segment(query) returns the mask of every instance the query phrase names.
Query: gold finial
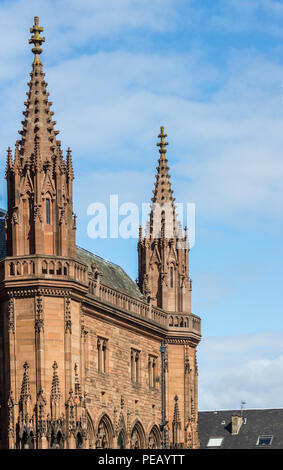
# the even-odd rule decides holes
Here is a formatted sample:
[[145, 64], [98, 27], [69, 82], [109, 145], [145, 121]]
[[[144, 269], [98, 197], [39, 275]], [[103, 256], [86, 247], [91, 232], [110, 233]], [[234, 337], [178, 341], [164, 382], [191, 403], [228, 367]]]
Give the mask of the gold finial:
[[160, 142], [156, 143], [158, 144], [156, 145], [160, 147], [159, 151], [161, 155], [162, 158], [165, 159], [165, 155], [166, 151], [167, 151], [165, 147], [168, 145], [168, 142], [165, 142], [164, 140], [167, 136], [167, 134], [164, 134], [164, 128], [162, 125], [160, 128], [160, 133], [158, 136], [159, 139], [160, 137]]
[[30, 33], [34, 34], [33, 35], [29, 40], [29, 44], [33, 43], [34, 45], [32, 51], [35, 55], [34, 61], [34, 65], [40, 63], [40, 59], [39, 56], [42, 52], [41, 45], [44, 41], [45, 43], [45, 38], [38, 35], [42, 32], [43, 32], [43, 27], [39, 27], [39, 17], [34, 17], [34, 24], [32, 28], [30, 28]]

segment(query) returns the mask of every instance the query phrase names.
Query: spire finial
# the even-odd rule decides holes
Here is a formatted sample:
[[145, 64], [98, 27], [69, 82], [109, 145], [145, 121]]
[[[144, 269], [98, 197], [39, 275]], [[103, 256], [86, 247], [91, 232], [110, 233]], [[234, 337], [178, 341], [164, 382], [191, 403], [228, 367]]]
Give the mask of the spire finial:
[[160, 137], [160, 142], [156, 143], [158, 144], [156, 145], [160, 147], [159, 151], [161, 155], [162, 158], [165, 159], [165, 155], [166, 151], [167, 151], [165, 147], [168, 145], [168, 142], [165, 142], [165, 138], [167, 137], [167, 134], [164, 134], [164, 128], [162, 125], [160, 128], [160, 133], [158, 136], [159, 139]]
[[34, 64], [40, 64], [40, 59], [39, 57], [42, 52], [41, 46], [44, 41], [45, 43], [45, 38], [38, 35], [42, 32], [43, 32], [43, 27], [39, 26], [39, 17], [35, 16], [37, 17], [34, 17], [34, 24], [32, 28], [30, 28], [30, 33], [34, 34], [33, 35], [29, 40], [29, 44], [33, 43], [34, 45], [32, 51], [35, 55], [34, 62]]

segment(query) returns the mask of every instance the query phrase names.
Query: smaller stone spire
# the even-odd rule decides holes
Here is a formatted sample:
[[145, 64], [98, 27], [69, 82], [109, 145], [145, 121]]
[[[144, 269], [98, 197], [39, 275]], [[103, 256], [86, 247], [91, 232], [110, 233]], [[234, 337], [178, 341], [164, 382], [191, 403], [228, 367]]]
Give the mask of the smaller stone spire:
[[174, 398], [175, 404], [174, 409], [173, 422], [175, 423], [179, 423], [180, 421], [180, 415], [178, 401], [179, 399], [177, 395], [176, 394]]
[[34, 17], [34, 24], [32, 28], [30, 28], [30, 33], [33, 34], [29, 41], [30, 44], [34, 44], [34, 48], [33, 46], [32, 51], [33, 52], [35, 56], [34, 60], [34, 64], [36, 64], [40, 63], [40, 55], [42, 52], [41, 46], [44, 41], [45, 43], [45, 39], [46, 38], [38, 36], [43, 32], [43, 27], [39, 26], [39, 17], [35, 16], [37, 17]]
[[9, 175], [13, 170], [13, 165], [12, 152], [10, 147], [8, 147], [7, 152], [6, 167], [5, 174], [5, 178], [8, 179]]
[[175, 402], [173, 418], [172, 426], [173, 436], [173, 441], [174, 447], [178, 448], [180, 441], [180, 436], [181, 424], [179, 408], [178, 401], [178, 397], [176, 394], [174, 400], [176, 401]]
[[67, 149], [66, 165], [66, 169], [68, 178], [72, 180], [74, 179], [74, 174], [72, 160], [72, 153], [70, 148]]
[[22, 380], [21, 394], [20, 399], [22, 400], [31, 397], [30, 387], [29, 376], [29, 366], [28, 362], [25, 362], [23, 368], [24, 366], [23, 382]]
[[59, 380], [58, 374], [57, 372], [58, 366], [56, 361], [55, 360], [52, 367], [53, 369], [53, 376], [51, 390], [50, 402], [51, 412], [51, 419], [55, 420], [59, 418], [61, 410], [61, 394]]
[[82, 398], [82, 394], [81, 389], [79, 378], [78, 370], [78, 366], [76, 362], [74, 367], [75, 375], [75, 397]]
[[61, 398], [60, 386], [59, 381], [58, 373], [57, 372], [58, 366], [56, 361], [55, 360], [52, 367], [53, 369], [53, 375], [51, 391], [51, 399], [56, 399]]
[[32, 399], [30, 387], [29, 372], [29, 366], [28, 362], [25, 362], [23, 368], [24, 366], [24, 371], [22, 384], [20, 397], [19, 404], [19, 410], [21, 414], [22, 412], [22, 417], [27, 416], [31, 417], [32, 413]]

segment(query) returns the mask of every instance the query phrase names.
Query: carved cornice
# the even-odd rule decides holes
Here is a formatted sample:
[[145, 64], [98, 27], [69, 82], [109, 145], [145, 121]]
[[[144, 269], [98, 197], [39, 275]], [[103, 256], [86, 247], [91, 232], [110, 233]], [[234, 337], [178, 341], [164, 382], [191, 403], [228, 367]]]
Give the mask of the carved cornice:
[[176, 338], [166, 338], [165, 343], [168, 344], [177, 344], [186, 345], [195, 346], [195, 338], [178, 338], [174, 337]]
[[23, 288], [22, 289], [18, 289], [12, 290], [7, 292], [10, 297], [19, 297], [17, 298], [24, 297], [45, 296], [61, 296], [59, 297], [65, 296], [70, 294], [69, 290], [61, 289], [38, 288], [31, 289], [27, 288], [27, 289]]

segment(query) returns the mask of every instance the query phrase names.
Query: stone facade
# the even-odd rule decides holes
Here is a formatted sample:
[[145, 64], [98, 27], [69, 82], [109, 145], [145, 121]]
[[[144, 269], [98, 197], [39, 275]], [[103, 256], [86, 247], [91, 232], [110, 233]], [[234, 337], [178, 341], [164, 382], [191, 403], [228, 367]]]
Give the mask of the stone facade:
[[[167, 163], [164, 128], [159, 135], [160, 154], [150, 220], [144, 238], [141, 230], [138, 244], [139, 264], [139, 285], [134, 284], [122, 269], [76, 246], [76, 217], [73, 211], [72, 186], [74, 175], [70, 148], [64, 159], [53, 118], [41, 59], [42, 30], [37, 17], [31, 31], [34, 57], [20, 140], [16, 142], [15, 153], [8, 149], [6, 171], [8, 207], [5, 220], [6, 251], [0, 262], [0, 415], [0, 448], [161, 448], [163, 431], [167, 447], [197, 448], [199, 444], [198, 433], [198, 378], [196, 349], [201, 337], [199, 317], [192, 314], [190, 305], [191, 289], [188, 261], [189, 250], [187, 234], [177, 222]], [[162, 375], [165, 379], [165, 408], [166, 422], [161, 423], [162, 409]], [[162, 342], [166, 345], [165, 364], [162, 372], [160, 348]], [[168, 205], [172, 218], [165, 212]], [[159, 203], [162, 212], [156, 211]]]

